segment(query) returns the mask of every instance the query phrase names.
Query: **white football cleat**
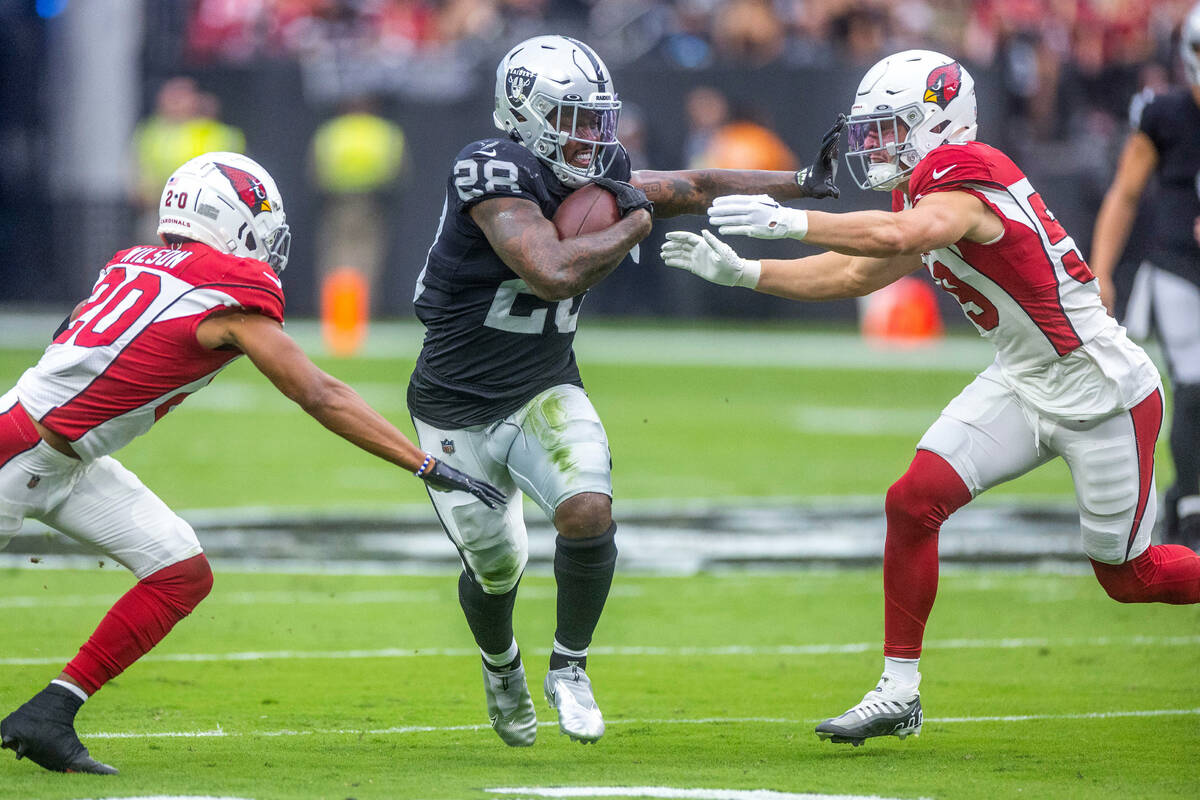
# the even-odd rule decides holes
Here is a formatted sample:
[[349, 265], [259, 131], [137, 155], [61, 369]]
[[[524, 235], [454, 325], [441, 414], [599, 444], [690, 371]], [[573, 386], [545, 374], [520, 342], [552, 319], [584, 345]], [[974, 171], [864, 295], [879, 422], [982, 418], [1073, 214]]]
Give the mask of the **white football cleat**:
[[589, 679], [585, 672], [577, 666], [570, 666], [548, 671], [544, 684], [544, 690], [547, 701], [558, 713], [560, 731], [575, 741], [586, 743], [594, 743], [602, 737], [606, 729], [602, 714], [595, 701]]
[[498, 673], [488, 669], [485, 663], [482, 668], [488, 713], [492, 727], [506, 744], [512, 747], [532, 746], [536, 740], [537, 726], [536, 711], [528, 688], [523, 664], [509, 671]]
[[827, 719], [816, 727], [815, 731], [819, 738], [837, 743], [849, 743], [856, 747], [862, 744], [866, 738], [882, 736], [895, 736], [902, 740], [910, 735], [919, 736], [923, 722], [923, 714], [918, 690], [920, 675], [912, 685], [900, 685], [894, 677], [884, 674], [876, 688], [866, 694], [861, 702], [835, 718]]

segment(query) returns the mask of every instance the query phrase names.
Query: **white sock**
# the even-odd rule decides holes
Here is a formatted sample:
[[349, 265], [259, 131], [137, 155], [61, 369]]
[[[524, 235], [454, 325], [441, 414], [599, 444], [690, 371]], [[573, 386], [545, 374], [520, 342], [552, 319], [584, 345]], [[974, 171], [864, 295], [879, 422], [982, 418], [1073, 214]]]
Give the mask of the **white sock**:
[[553, 643], [552, 652], [571, 658], [581, 659], [587, 657], [589, 651], [585, 648], [582, 650], [572, 650], [561, 645], [556, 638]]
[[84, 701], [88, 700], [89, 696], [82, 688], [63, 680], [55, 678], [51, 682], [51, 684], [60, 686], [68, 690]]
[[909, 659], [885, 657], [884, 675], [889, 675], [905, 686], [914, 686], [919, 683], [920, 677], [918, 670], [919, 659]]
[[491, 654], [481, 651], [482, 658], [490, 665], [496, 667], [503, 667], [509, 665], [517, 658], [519, 651], [518, 646], [514, 638], [507, 650], [499, 654]]

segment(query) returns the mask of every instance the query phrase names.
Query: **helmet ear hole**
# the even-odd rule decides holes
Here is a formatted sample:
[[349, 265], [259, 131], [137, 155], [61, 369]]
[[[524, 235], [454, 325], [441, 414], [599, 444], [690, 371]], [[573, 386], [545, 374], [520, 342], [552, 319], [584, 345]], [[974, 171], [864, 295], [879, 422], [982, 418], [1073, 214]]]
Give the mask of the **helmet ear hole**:
[[257, 248], [257, 243], [255, 238], [253, 232], [248, 232], [246, 236], [246, 247], [251, 251], [255, 251]]
[[944, 120], [929, 130], [931, 133], [938, 134], [942, 133], [950, 124], [950, 120]]

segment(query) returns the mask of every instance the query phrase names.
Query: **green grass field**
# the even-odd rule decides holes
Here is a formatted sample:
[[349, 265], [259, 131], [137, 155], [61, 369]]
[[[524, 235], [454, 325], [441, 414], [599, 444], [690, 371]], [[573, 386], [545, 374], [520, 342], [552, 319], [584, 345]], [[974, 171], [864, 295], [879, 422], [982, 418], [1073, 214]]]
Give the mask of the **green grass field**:
[[[883, 597], [878, 570], [706, 574], [684, 577], [619, 574], [588, 666], [610, 729], [601, 743], [587, 748], [560, 737], [539, 692], [554, 618], [553, 581], [537, 572], [524, 580], [516, 620], [543, 726], [534, 748], [511, 751], [487, 728], [478, 659], [457, 605], [453, 575], [338, 576], [236, 572], [219, 566], [215, 591], [161, 646], [87, 703], [78, 725], [93, 754], [123, 770], [116, 778], [58, 775], [0, 756], [0, 798], [59, 799], [195, 795], [246, 798], [393, 798], [684, 797], [705, 800], [786, 800], [808, 796], [1114, 798], [1195, 797], [1200, 776], [1200, 608], [1115, 605], [1088, 574], [1008, 570], [945, 570], [922, 664], [926, 727], [919, 739], [872, 741], [860, 748], [818, 742], [811, 727], [858, 700], [879, 675]], [[725, 350], [705, 339], [710, 331], [593, 325], [579, 335], [583, 375], [612, 440], [617, 519], [623, 502], [734, 498], [879, 497], [905, 468], [921, 431], [989, 358], [968, 365], [940, 353], [838, 355], [847, 342], [769, 329], [717, 331], [733, 343]], [[284, 400], [247, 363], [239, 362], [118, 456], [175, 508], [383, 509], [426, 502], [421, 483], [339, 441]], [[0, 578], [0, 710], [15, 707], [54, 676], [132, 578], [109, 567], [89, 570], [10, 569]], [[358, 360], [319, 360], [409, 432], [404, 393], [416, 341], [375, 349]], [[1071, 502], [1070, 475], [1058, 462], [988, 494], [989, 502]], [[0, 350], [0, 383], [7, 387], [38, 355], [33, 350]], [[1159, 488], [1169, 483], [1164, 440], [1159, 459]]]
[[[1196, 608], [1121, 607], [1111, 603], [1090, 577], [1010, 572], [960, 572], [944, 575], [923, 664], [926, 723], [920, 739], [870, 741], [860, 748], [822, 743], [811, 733], [814, 723], [856, 701], [879, 673], [881, 589], [877, 570], [685, 577], [618, 576], [589, 668], [610, 729], [597, 746], [576, 745], [560, 735], [539, 694], [554, 612], [552, 580], [528, 576], [518, 602], [517, 625], [543, 725], [533, 749], [510, 750], [487, 728], [478, 661], [458, 609], [452, 576], [292, 576], [221, 573], [212, 596], [153, 653], [87, 703], [78, 723], [94, 754], [123, 770], [117, 778], [54, 775], [7, 757], [0, 759], [0, 796], [50, 800], [163, 794], [258, 798], [502, 798], [493, 788], [650, 786], [914, 798], [1192, 798], [1200, 776], [1200, 693], [1196, 682], [1200, 619]], [[2, 708], [14, 707], [55, 673], [128, 580], [120, 574], [21, 570], [4, 573]], [[45, 598], [44, 604], [14, 608], [27, 598]], [[12, 664], [15, 656], [54, 663]]]

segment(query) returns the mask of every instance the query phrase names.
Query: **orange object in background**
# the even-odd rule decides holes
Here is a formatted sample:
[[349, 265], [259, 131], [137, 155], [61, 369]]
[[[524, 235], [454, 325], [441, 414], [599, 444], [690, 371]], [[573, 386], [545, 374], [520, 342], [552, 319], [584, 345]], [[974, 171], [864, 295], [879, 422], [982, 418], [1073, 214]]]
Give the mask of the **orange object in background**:
[[915, 276], [906, 276], [864, 298], [861, 308], [861, 324], [863, 335], [873, 342], [886, 345], [915, 345], [927, 343], [940, 337], [944, 331], [934, 289], [929, 283]]
[[321, 328], [326, 347], [334, 356], [347, 357], [357, 354], [366, 338], [369, 316], [369, 288], [365, 276], [358, 270], [352, 267], [341, 267], [330, 273], [324, 280], [321, 287]]

